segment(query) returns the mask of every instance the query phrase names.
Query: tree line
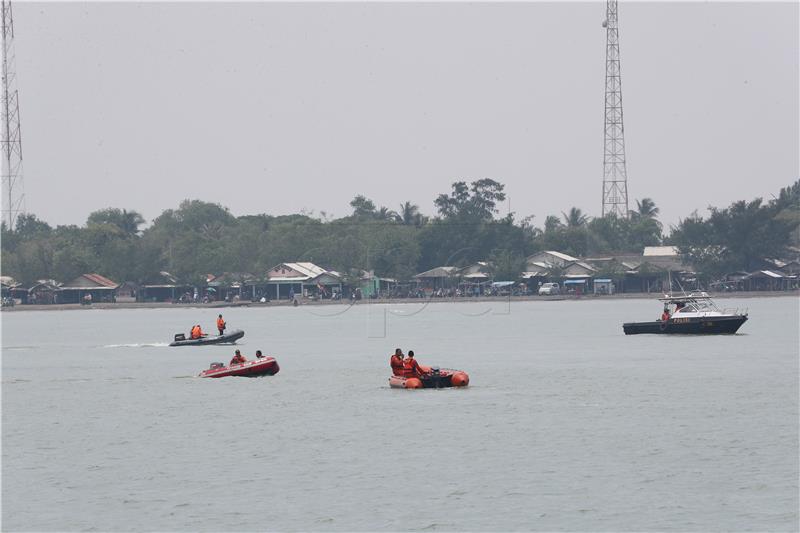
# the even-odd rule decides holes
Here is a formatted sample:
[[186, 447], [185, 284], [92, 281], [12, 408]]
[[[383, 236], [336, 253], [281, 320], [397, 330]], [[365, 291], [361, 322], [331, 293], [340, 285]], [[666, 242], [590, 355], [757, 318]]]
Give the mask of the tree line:
[[525, 258], [538, 250], [556, 250], [579, 257], [640, 253], [644, 247], [672, 243], [707, 276], [718, 276], [726, 272], [757, 269], [762, 259], [787, 257], [790, 246], [800, 246], [800, 180], [782, 190], [771, 200], [742, 200], [724, 208], [710, 207], [707, 218], [693, 212], [665, 235], [656, 204], [651, 198], [639, 199], [627, 218], [615, 216], [591, 217], [578, 208], [545, 217], [541, 227], [534, 225], [532, 217], [518, 219], [513, 212], [500, 217], [498, 206], [506, 197], [503, 184], [489, 178], [471, 182], [459, 181], [434, 199], [436, 215], [423, 215], [417, 205], [406, 201], [393, 210], [358, 194], [350, 203], [352, 214], [335, 220], [324, 213], [275, 216], [264, 214], [234, 216], [227, 207], [199, 200], [185, 200], [175, 209], [165, 210], [147, 228], [141, 213], [112, 207], [90, 213], [84, 225], [51, 225], [32, 214], [18, 216], [14, 229], [2, 226], [2, 273], [26, 284], [41, 279], [68, 281], [86, 272], [96, 272], [118, 281], [153, 282], [163, 270], [188, 283], [203, 284], [208, 274], [233, 273], [263, 274], [270, 268], [283, 261], [310, 261], [349, 277], [363, 270], [373, 270], [377, 275], [405, 280], [420, 272], [442, 265], [462, 266], [487, 260], [496, 279], [515, 279], [525, 268]]

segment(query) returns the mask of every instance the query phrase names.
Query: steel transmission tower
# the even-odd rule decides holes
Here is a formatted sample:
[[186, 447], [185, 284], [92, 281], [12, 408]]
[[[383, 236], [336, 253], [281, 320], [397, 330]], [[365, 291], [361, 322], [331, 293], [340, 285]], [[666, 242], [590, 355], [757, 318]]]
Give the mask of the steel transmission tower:
[[14, 67], [15, 60], [13, 42], [14, 37], [12, 11], [10, 2], [2, 0], [2, 43], [3, 47], [2, 68], [2, 136], [2, 189], [2, 220], [7, 224], [9, 229], [13, 229], [18, 215], [25, 210], [22, 168], [21, 134], [18, 101], [18, 93], [15, 86], [16, 77]]
[[622, 100], [619, 43], [617, 0], [607, 0], [606, 20], [603, 24], [606, 28], [607, 33], [606, 56], [605, 101], [604, 160], [602, 211], [603, 216], [612, 213], [624, 218], [628, 217], [627, 175], [626, 168]]

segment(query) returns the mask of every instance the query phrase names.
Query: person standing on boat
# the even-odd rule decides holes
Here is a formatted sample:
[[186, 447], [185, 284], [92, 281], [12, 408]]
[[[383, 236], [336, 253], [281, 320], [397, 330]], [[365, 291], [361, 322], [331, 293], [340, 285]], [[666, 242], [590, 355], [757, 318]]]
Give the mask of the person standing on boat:
[[241, 353], [239, 349], [235, 349], [235, 354], [234, 356], [230, 362], [229, 366], [231, 366], [245, 363], [247, 360]]
[[219, 314], [216, 323], [219, 334], [221, 337], [224, 333], [225, 328], [226, 330], [226, 323], [223, 318], [222, 314]]
[[403, 362], [404, 372], [404, 376], [407, 378], [413, 377], [420, 378], [424, 373], [420, 367], [418, 363], [414, 358], [414, 354], [413, 350], [409, 350], [406, 358]]
[[390, 365], [395, 376], [403, 376], [405, 372], [404, 371], [404, 367], [403, 354], [401, 349], [397, 348], [393, 354], [390, 359]]
[[662, 313], [661, 320], [662, 322], [666, 322], [668, 321], [670, 317], [670, 313], [669, 312], [668, 307], [665, 306], [663, 311]]

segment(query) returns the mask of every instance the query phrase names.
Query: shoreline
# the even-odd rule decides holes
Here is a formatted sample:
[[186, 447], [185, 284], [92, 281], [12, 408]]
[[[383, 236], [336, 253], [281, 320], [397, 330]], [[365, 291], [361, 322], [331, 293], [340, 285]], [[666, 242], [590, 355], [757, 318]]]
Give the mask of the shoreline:
[[[349, 300], [311, 300], [301, 301], [300, 306], [399, 304], [457, 303], [464, 302], [474, 303], [487, 302], [578, 301], [618, 300], [631, 299], [658, 299], [661, 293], [620, 293], [611, 295], [574, 295], [540, 296], [536, 295], [524, 296], [461, 297], [439, 298], [388, 298], [360, 300], [353, 302]], [[294, 307], [289, 299], [264, 303], [247, 301], [233, 302], [185, 303], [157, 302], [129, 302], [81, 304], [38, 304], [18, 305], [2, 308], [2, 313], [11, 312], [38, 311], [50, 310], [67, 311], [100, 309], [104, 310], [125, 309], [159, 309], [182, 308], [216, 309], [248, 307], [256, 308], [277, 307]], [[800, 297], [800, 291], [752, 291], [745, 292], [709, 293], [712, 298], [717, 299], [773, 297]]]

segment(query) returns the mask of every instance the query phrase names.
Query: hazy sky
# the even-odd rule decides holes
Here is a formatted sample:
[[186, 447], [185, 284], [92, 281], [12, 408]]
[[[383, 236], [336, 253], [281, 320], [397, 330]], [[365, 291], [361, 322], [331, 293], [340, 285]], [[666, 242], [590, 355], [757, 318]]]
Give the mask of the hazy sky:
[[[505, 183], [511, 210], [541, 226], [545, 217], [578, 206], [592, 216], [601, 214], [605, 57], [604, 2], [589, 3], [396, 4], [28, 3], [14, 4], [17, 67], [28, 210], [54, 224], [83, 223], [90, 211], [110, 206], [139, 210], [149, 220], [188, 197], [219, 202], [236, 214], [312, 212], [346, 216], [353, 195], [362, 194], [395, 210], [406, 199], [419, 204], [423, 213], [434, 214], [433, 199], [454, 181], [489, 177]], [[696, 209], [772, 194], [800, 177], [798, 119], [798, 3], [619, 3], [623, 95], [630, 200], [651, 196], [661, 208], [663, 222], [673, 224]]]

